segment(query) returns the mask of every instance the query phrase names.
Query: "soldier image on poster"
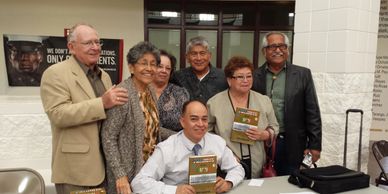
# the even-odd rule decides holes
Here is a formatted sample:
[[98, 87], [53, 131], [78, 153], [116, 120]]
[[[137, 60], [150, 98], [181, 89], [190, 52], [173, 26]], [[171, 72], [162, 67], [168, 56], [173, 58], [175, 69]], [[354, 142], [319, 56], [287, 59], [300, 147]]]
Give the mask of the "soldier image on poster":
[[4, 36], [4, 46], [9, 86], [39, 86], [42, 74], [44, 69], [42, 64], [43, 58], [43, 46], [41, 38], [34, 37], [29, 39], [25, 36], [10, 35], [8, 36]]

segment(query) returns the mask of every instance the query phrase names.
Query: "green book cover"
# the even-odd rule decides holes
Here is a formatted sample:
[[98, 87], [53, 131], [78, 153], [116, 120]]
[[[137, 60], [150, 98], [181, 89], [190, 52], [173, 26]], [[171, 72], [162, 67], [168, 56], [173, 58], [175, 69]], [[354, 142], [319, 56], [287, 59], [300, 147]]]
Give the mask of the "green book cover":
[[260, 113], [259, 111], [243, 108], [237, 107], [233, 124], [233, 127], [231, 131], [231, 141], [240, 143], [254, 145], [255, 141], [248, 138], [248, 137], [245, 133], [249, 128], [258, 126], [258, 124]]
[[193, 186], [195, 189], [197, 194], [216, 194], [215, 190], [215, 186], [217, 173], [217, 157], [214, 155], [204, 155], [202, 156], [190, 156], [189, 159], [189, 184]]
[[73, 191], [69, 193], [71, 194], [106, 194], [106, 190], [103, 188], [94, 188], [96, 189], [91, 189], [85, 190]]

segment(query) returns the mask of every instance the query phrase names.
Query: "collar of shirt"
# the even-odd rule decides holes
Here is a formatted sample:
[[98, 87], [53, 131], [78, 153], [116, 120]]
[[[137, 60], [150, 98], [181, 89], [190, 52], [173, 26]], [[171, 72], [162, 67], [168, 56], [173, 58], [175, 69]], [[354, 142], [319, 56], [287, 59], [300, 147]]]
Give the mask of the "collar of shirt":
[[[196, 143], [194, 143], [186, 137], [183, 131], [184, 130], [181, 130], [178, 135], [181, 136], [182, 141], [184, 145], [187, 149], [187, 150], [192, 151], [192, 149]], [[205, 142], [203, 137], [202, 139], [197, 143], [201, 145], [201, 149], [203, 149], [204, 148], [204, 144]]]
[[192, 77], [198, 79], [196, 80], [202, 81], [205, 77], [211, 73], [211, 67], [209, 64], [209, 68], [207, 72], [200, 78], [199, 79], [194, 71], [192, 66], [190, 66], [190, 68], [188, 72], [188, 73], [192, 75]]
[[100, 69], [96, 66], [98, 65], [95, 65], [91, 66], [91, 68], [88, 66], [82, 63], [77, 59], [75, 58], [78, 63], [83, 71], [86, 75], [94, 75], [101, 76], [101, 72], [102, 73]]
[[210, 72], [210, 67], [208, 71], [206, 74], [205, 74], [200, 78], [199, 79], [201, 82]]
[[[265, 68], [267, 71], [272, 72], [270, 68], [269, 69], [269, 64], [267, 63], [265, 63]], [[287, 66], [287, 62], [286, 61], [281, 71], [286, 70]]]
[[198, 78], [193, 70], [193, 67], [191, 66], [187, 69], [190, 70], [186, 72], [192, 75], [192, 76], [196, 78], [200, 81], [202, 81], [204, 78], [209, 77], [217, 77], [217, 75], [214, 70], [214, 68], [209, 62], [209, 67], [208, 71], [205, 75], [200, 78]]

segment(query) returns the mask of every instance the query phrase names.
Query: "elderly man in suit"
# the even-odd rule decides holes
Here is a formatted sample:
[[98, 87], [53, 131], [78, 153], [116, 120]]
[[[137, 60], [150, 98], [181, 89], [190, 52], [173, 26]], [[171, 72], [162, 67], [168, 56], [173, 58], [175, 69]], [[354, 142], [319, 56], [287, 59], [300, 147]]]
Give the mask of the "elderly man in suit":
[[278, 175], [286, 175], [291, 173], [294, 169], [298, 169], [302, 161], [304, 155], [311, 154], [313, 163], [320, 159], [321, 145], [321, 137], [322, 131], [320, 110], [312, 76], [311, 71], [307, 68], [295, 65], [287, 62], [289, 51], [289, 42], [288, 38], [284, 33], [278, 32], [269, 32], [263, 38], [263, 46], [262, 51], [266, 59], [266, 63], [254, 71], [253, 90], [269, 96], [274, 107], [276, 117], [279, 124], [279, 133], [276, 146], [275, 167]]
[[111, 79], [108, 74], [97, 66], [100, 54], [102, 44], [96, 31], [93, 27], [87, 24], [77, 24], [70, 29], [67, 46], [72, 56], [68, 59], [50, 67], [43, 73], [41, 84], [41, 97], [44, 109], [48, 116], [51, 123], [52, 131], [52, 181], [55, 185], [58, 194], [69, 194], [69, 191], [89, 189], [101, 186], [105, 177], [104, 159], [102, 154], [99, 136], [99, 132], [102, 120], [106, 118], [105, 110], [115, 106], [124, 104], [128, 99], [126, 90], [121, 88], [112, 87]]

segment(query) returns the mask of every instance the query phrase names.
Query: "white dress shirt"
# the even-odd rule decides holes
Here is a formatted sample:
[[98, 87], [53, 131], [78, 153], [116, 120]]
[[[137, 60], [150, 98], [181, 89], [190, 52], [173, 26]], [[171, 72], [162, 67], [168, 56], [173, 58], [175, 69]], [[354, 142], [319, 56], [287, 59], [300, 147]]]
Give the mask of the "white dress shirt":
[[[175, 194], [177, 187], [177, 185], [188, 184], [188, 178], [189, 156], [194, 155], [192, 149], [195, 144], [188, 139], [181, 130], [179, 133], [171, 136], [166, 140], [158, 144], [154, 152], [131, 183], [132, 188], [135, 193], [170, 194]], [[231, 150], [227, 147], [224, 139], [217, 135], [206, 133], [199, 143], [202, 148], [199, 152], [199, 155], [217, 155], [217, 164], [227, 173], [225, 180], [232, 182], [234, 188], [236, 186], [243, 180], [245, 173], [243, 167], [237, 162]]]

